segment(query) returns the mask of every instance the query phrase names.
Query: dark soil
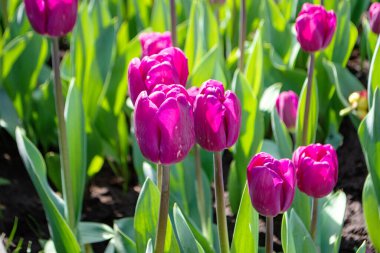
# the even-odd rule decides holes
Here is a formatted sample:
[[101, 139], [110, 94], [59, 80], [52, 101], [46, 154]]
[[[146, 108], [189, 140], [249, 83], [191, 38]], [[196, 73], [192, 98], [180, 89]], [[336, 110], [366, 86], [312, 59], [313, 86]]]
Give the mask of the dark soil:
[[[19, 217], [16, 235], [16, 243], [19, 238], [24, 238], [25, 249], [28, 241], [32, 241], [32, 252], [38, 252], [41, 248], [38, 240], [42, 238], [48, 238], [48, 229], [43, 209], [29, 177], [18, 154], [17, 146], [8, 134], [0, 130], [0, 177], [10, 180], [11, 184], [4, 186], [0, 186], [0, 233], [10, 234], [15, 218]], [[364, 240], [368, 240], [362, 213], [361, 201], [362, 189], [367, 172], [363, 156], [356, 131], [347, 117], [342, 123], [341, 132], [344, 137], [344, 142], [338, 153], [340, 166], [338, 183], [336, 189], [342, 189], [347, 195], [348, 200], [340, 252], [348, 253], [354, 252], [355, 248], [360, 246]], [[112, 225], [114, 219], [133, 215], [140, 188], [133, 184], [126, 193], [122, 189], [122, 182], [106, 165], [89, 183], [86, 191], [83, 214], [83, 220], [100, 222]], [[265, 222], [261, 218], [260, 225], [260, 245], [264, 245]], [[281, 251], [280, 231], [277, 229], [274, 241], [276, 251]], [[233, 231], [235, 217], [228, 216], [230, 232]], [[103, 252], [105, 244], [99, 244], [94, 246], [95, 252]], [[275, 227], [279, 229], [281, 221], [280, 217], [275, 220]]]

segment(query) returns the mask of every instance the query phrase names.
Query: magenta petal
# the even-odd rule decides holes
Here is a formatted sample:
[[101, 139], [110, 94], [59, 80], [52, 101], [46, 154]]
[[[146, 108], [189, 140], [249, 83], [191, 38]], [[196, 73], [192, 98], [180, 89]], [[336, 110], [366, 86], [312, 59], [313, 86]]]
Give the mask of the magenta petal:
[[31, 24], [34, 30], [38, 33], [42, 34], [46, 34], [46, 29], [47, 15], [46, 11], [47, 11], [46, 1], [42, 0], [24, 0], [25, 5], [26, 13]]
[[155, 32], [150, 32], [152, 33], [142, 33], [139, 37], [140, 42], [142, 47], [142, 51], [143, 51], [142, 57], [147, 56], [154, 55], [152, 54], [157, 54], [162, 50], [164, 49], [172, 46], [171, 36], [170, 32], [159, 33]]
[[158, 110], [156, 105], [152, 102], [148, 96], [146, 91], [142, 91], [136, 101], [135, 116], [135, 132], [137, 141], [141, 151], [143, 155], [151, 161], [156, 163], [159, 162], [160, 150], [159, 146], [160, 146], [161, 137], [160, 133], [158, 120], [156, 115]]
[[380, 34], [380, 3], [376, 2], [370, 6], [369, 12], [369, 16], [370, 26], [373, 32], [377, 34]]
[[177, 83], [178, 81], [178, 77], [175, 72], [174, 74], [173, 71], [173, 66], [171, 65], [167, 62], [163, 62], [163, 63], [155, 65], [155, 66], [151, 68], [147, 74], [146, 79], [146, 84], [147, 88], [149, 91], [153, 89], [157, 84], [168, 84], [168, 85]]
[[160, 156], [160, 162], [163, 164], [170, 164], [178, 162], [184, 159], [194, 144], [195, 140], [194, 131], [194, 125], [191, 107], [188, 102], [184, 100], [185, 103], [178, 102], [175, 98], [168, 98], [160, 107], [157, 115], [161, 133]]
[[189, 74], [188, 69], [188, 61], [185, 55], [179, 48], [171, 47], [161, 51], [160, 54], [166, 56], [170, 57], [173, 65], [176, 70], [177, 75], [179, 79], [178, 80], [181, 85], [186, 86], [187, 79]]
[[75, 24], [77, 16], [77, 10], [78, 0], [49, 0], [44, 2], [47, 3], [47, 17], [46, 32], [51, 36], [62, 36], [66, 34], [72, 30]]
[[128, 83], [129, 95], [131, 99], [134, 105], [138, 96], [142, 91], [146, 90], [146, 87], [141, 75], [140, 70], [140, 60], [137, 58], [133, 58], [135, 59], [132, 59], [128, 67]]
[[209, 151], [222, 151], [226, 146], [226, 135], [224, 121], [224, 116], [225, 108], [215, 96], [209, 95], [207, 97], [204, 95], [198, 95], [194, 104], [194, 112], [195, 130], [197, 141], [201, 146], [203, 148]]
[[228, 148], [235, 144], [238, 138], [240, 132], [241, 120], [241, 108], [240, 103], [237, 97], [233, 92], [227, 91], [225, 97], [224, 105], [226, 109], [225, 111], [225, 115], [224, 122], [225, 120], [226, 138], [226, 147]]

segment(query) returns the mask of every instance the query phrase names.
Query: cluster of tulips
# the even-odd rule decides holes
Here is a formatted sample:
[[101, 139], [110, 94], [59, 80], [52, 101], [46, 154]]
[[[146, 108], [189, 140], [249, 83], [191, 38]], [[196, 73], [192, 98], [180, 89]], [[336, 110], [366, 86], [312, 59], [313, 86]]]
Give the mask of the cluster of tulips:
[[[215, 194], [218, 231], [221, 252], [228, 252], [229, 246], [225, 210], [222, 165], [222, 152], [235, 144], [239, 136], [242, 113], [241, 105], [236, 94], [229, 90], [225, 91], [224, 84], [216, 80], [209, 80], [197, 87], [186, 88], [189, 73], [186, 55], [178, 48], [173, 46], [172, 38], [169, 32], [162, 33], [145, 33], [141, 35], [142, 57], [133, 59], [128, 66], [129, 96], [135, 108], [133, 121], [137, 142], [144, 157], [157, 164], [158, 184], [161, 191], [160, 211], [155, 243], [156, 252], [163, 252], [165, 245], [165, 237], [169, 207], [169, 166], [182, 161], [194, 146], [198, 145], [207, 151], [214, 152]], [[313, 95], [312, 91], [314, 64], [314, 54], [326, 48], [330, 43], [336, 29], [337, 18], [333, 11], [326, 11], [325, 7], [306, 3], [299, 14], [295, 25], [298, 41], [302, 49], [310, 54], [303, 128], [300, 145], [295, 151], [292, 159], [275, 159], [272, 155], [263, 152], [255, 155], [247, 166], [247, 182], [252, 205], [261, 215], [266, 216], [269, 227], [273, 226], [273, 217], [288, 210], [292, 204], [297, 186], [300, 191], [314, 198], [310, 232], [313, 238], [316, 232], [318, 199], [327, 196], [336, 185], [338, 176], [338, 161], [336, 152], [331, 145], [311, 144], [308, 139], [310, 100]], [[25, 7], [29, 20], [36, 32], [54, 38], [53, 59], [56, 79], [56, 104], [59, 124], [61, 159], [66, 184], [70, 181], [70, 171], [68, 167], [66, 154], [65, 127], [63, 112], [63, 99], [59, 75], [59, 65], [57, 37], [65, 35], [73, 29], [77, 13], [77, 1], [45, 1], [25, 0]], [[294, 91], [285, 91], [280, 94], [276, 102], [276, 108], [280, 117], [291, 133], [295, 131], [298, 111], [298, 97]], [[351, 110], [356, 110], [362, 119], [365, 115], [367, 110], [367, 92], [357, 92], [350, 96]], [[374, 3], [370, 9], [370, 25], [375, 33], [380, 34], [380, 3]], [[70, 187], [66, 185], [64, 197], [70, 199]], [[270, 238], [267, 244], [267, 252], [272, 252], [272, 242]], [[271, 238], [271, 234], [266, 235]]]

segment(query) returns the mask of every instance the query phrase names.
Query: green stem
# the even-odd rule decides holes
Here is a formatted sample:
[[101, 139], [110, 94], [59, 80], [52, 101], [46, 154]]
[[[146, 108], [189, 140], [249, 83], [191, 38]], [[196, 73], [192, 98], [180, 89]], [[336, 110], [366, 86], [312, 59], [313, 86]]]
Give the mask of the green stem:
[[155, 247], [155, 253], [162, 253], [164, 252], [166, 232], [167, 226], [169, 207], [169, 198], [170, 172], [170, 168], [169, 166], [159, 165], [159, 167], [162, 167], [161, 180], [162, 184], [160, 190], [161, 190], [160, 203], [159, 216], [156, 234]]
[[315, 240], [316, 232], [317, 223], [318, 213], [318, 198], [313, 198], [312, 211], [311, 223], [310, 230], [311, 235], [313, 240]]
[[206, 213], [203, 184], [202, 173], [201, 161], [200, 152], [198, 145], [196, 144], [194, 147], [195, 156], [196, 164], [196, 180], [197, 188], [196, 192], [197, 196], [197, 201], [199, 213], [200, 214], [201, 226], [203, 234], [206, 235], [208, 234], [207, 223], [205, 215]]
[[266, 216], [266, 240], [265, 245], [266, 251], [264, 252], [269, 253], [273, 253], [273, 217]]
[[240, 71], [243, 71], [244, 67], [244, 60], [245, 50], [244, 46], [246, 35], [246, 2], [245, 0], [241, 0], [240, 9], [240, 31], [239, 48], [240, 52], [239, 67]]
[[307, 83], [306, 100], [304, 116], [304, 120], [302, 136], [302, 141], [301, 145], [305, 146], [306, 145], [308, 144], [307, 136], [309, 124], [309, 118], [310, 104], [313, 81], [313, 76], [315, 61], [315, 57], [314, 53], [310, 53], [310, 58], [308, 70]]
[[4, 32], [7, 27], [8, 25], [8, 14], [7, 9], [8, 11], [7, 6], [7, 0], [1, 0], [2, 17], [3, 20]]
[[176, 13], [175, 0], [170, 0], [170, 5], [171, 23], [171, 32], [172, 42], [175, 47], [178, 46], [177, 43], [177, 39], [176, 22]]
[[56, 38], [52, 38], [52, 61], [54, 73], [54, 84], [55, 105], [57, 114], [58, 122], [58, 131], [61, 168], [63, 192], [64, 199], [66, 203], [65, 208], [65, 213], [67, 221], [69, 226], [75, 234], [76, 226], [75, 222], [76, 220], [75, 216], [74, 203], [73, 189], [72, 184], [68, 149], [66, 131], [66, 127], [64, 115], [64, 98], [62, 92], [62, 85], [60, 76], [59, 63], [60, 62], [59, 55], [59, 49], [58, 38], [54, 37]]
[[157, 186], [160, 191], [162, 187], [162, 178], [163, 166], [161, 164], [157, 164]]
[[[369, 74], [367, 92], [368, 90], [368, 107], [369, 109], [372, 105], [372, 98], [374, 90], [374, 87], [372, 87], [372, 81], [375, 70], [375, 62], [377, 57], [380, 57], [380, 36], [378, 36], [378, 37], [374, 53], [372, 57]], [[379, 85], [375, 83], [374, 85]]]
[[218, 232], [220, 247], [221, 253], [229, 253], [229, 243], [227, 227], [227, 223], [225, 211], [224, 192], [223, 172], [222, 165], [222, 152], [214, 152], [214, 176], [215, 190], [216, 208], [216, 212]]

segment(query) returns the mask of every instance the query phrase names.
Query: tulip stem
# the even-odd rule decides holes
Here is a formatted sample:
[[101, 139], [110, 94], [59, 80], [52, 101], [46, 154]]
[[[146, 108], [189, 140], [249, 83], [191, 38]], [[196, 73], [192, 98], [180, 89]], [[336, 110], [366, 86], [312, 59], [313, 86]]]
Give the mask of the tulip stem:
[[171, 35], [173, 44], [176, 48], [178, 46], [177, 43], [177, 39], [176, 22], [176, 13], [175, 0], [170, 0], [170, 4], [171, 22]]
[[160, 201], [160, 205], [158, 221], [156, 236], [155, 245], [155, 253], [162, 253], [164, 252], [166, 233], [168, 217], [169, 207], [169, 196], [170, 174], [170, 167], [168, 166], [163, 165], [159, 165], [159, 167], [162, 167], [161, 180], [162, 184], [160, 190], [161, 190]]
[[197, 196], [197, 200], [198, 208], [200, 216], [202, 233], [205, 235], [209, 234], [208, 233], [207, 224], [205, 214], [206, 212], [204, 194], [203, 186], [202, 171], [201, 162], [200, 151], [198, 146], [197, 143], [194, 147], [196, 166], [196, 177], [197, 191], [196, 189]]
[[162, 187], [162, 178], [163, 166], [161, 164], [157, 164], [157, 186], [160, 191]]
[[55, 104], [58, 121], [58, 133], [59, 141], [60, 157], [61, 169], [63, 185], [63, 193], [64, 199], [66, 203], [65, 208], [65, 212], [68, 223], [69, 226], [75, 235], [75, 221], [74, 200], [70, 166], [68, 148], [66, 127], [64, 115], [64, 98], [62, 92], [62, 86], [59, 67], [60, 62], [59, 55], [59, 45], [58, 38], [54, 37], [52, 40], [52, 62], [54, 73], [54, 86]]
[[308, 144], [307, 136], [308, 132], [309, 122], [309, 118], [310, 104], [312, 88], [313, 80], [313, 76], [315, 60], [315, 56], [314, 53], [310, 53], [310, 58], [308, 70], [307, 83], [306, 100], [304, 116], [304, 121], [302, 135], [302, 145], [304, 146]]
[[266, 219], [266, 240], [265, 245], [266, 251], [264, 252], [269, 253], [273, 253], [273, 217], [269, 216], [267, 216]]
[[240, 71], [243, 71], [244, 67], [244, 57], [245, 53], [244, 50], [245, 50], [244, 46], [246, 34], [246, 2], [245, 0], [241, 0], [240, 9], [240, 32], [239, 49], [240, 53], [239, 66]]
[[372, 100], [374, 89], [372, 86], [373, 77], [375, 70], [374, 72], [376, 58], [380, 57], [380, 36], [378, 36], [377, 41], [375, 48], [374, 54], [373, 54], [370, 67], [369, 74], [367, 91], [368, 93], [367, 97], [368, 97], [368, 107], [369, 109], [372, 105]]
[[310, 230], [311, 236], [313, 240], [315, 240], [316, 232], [317, 223], [318, 213], [318, 198], [313, 198], [312, 211], [311, 223]]
[[222, 152], [214, 152], [214, 176], [215, 190], [216, 208], [216, 212], [218, 232], [220, 248], [220, 253], [229, 253], [229, 243], [227, 227], [227, 223], [225, 211], [224, 192], [223, 172], [222, 165]]

